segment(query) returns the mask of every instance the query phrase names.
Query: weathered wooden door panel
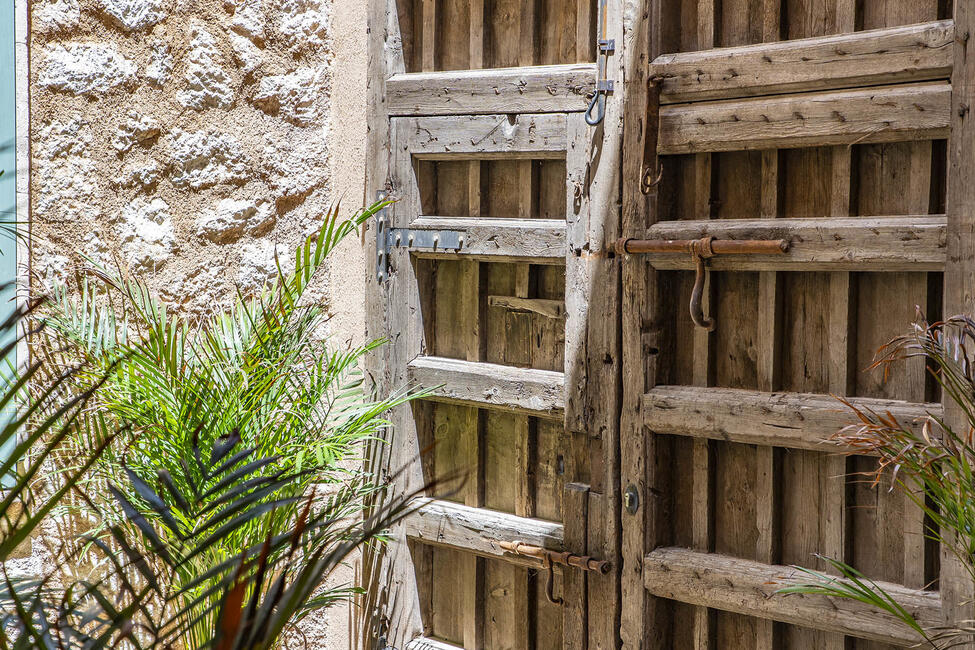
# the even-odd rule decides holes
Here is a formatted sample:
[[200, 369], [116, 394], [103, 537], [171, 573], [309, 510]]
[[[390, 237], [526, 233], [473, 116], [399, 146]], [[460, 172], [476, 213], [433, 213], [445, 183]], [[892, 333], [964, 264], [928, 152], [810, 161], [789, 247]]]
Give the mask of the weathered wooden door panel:
[[[941, 566], [938, 548], [925, 538], [923, 514], [905, 496], [863, 482], [875, 460], [843, 454], [819, 442], [843, 425], [830, 394], [916, 417], [941, 410], [937, 391], [919, 362], [889, 381], [867, 371], [876, 349], [908, 327], [919, 308], [930, 320], [942, 317], [945, 263], [949, 136], [952, 120], [952, 56], [956, 48], [950, 7], [945, 3], [777, 0], [663, 0], [639, 27], [646, 30], [660, 96], [658, 153], [663, 167], [660, 183], [647, 199], [624, 187], [624, 236], [643, 239], [787, 239], [793, 244], [787, 255], [715, 258], [703, 302], [718, 324], [714, 333], [694, 327], [686, 311], [694, 276], [690, 256], [658, 255], [623, 261], [624, 315], [623, 489], [642, 505], [623, 514], [624, 566], [622, 638], [626, 647], [761, 648], [887, 648], [906, 644], [912, 638], [890, 620], [843, 603], [771, 597], [790, 563], [827, 569], [814, 553], [849, 561], [874, 580], [884, 581], [921, 617], [933, 622], [942, 617], [938, 586], [953, 569]], [[899, 227], [920, 246], [912, 252], [886, 238]], [[652, 597], [639, 598], [639, 583]]]
[[[619, 130], [592, 129], [582, 121], [595, 81], [596, 0], [379, 0], [372, 3], [374, 114], [370, 187], [398, 200], [384, 213], [378, 242], [392, 241], [372, 288], [373, 310], [391, 342], [374, 371], [380, 388], [390, 391], [411, 384], [435, 389], [428, 400], [395, 412], [389, 467], [410, 463], [424, 448], [431, 451], [400, 481], [402, 489], [461, 475], [466, 482], [445, 482], [419, 500], [397, 536], [405, 543], [390, 546], [385, 582], [387, 643], [400, 648], [611, 648], [617, 645], [619, 614], [618, 367], [616, 262], [598, 254], [617, 236]], [[510, 551], [515, 543], [609, 560], [607, 575], [558, 566], [549, 571], [544, 560]], [[617, 153], [602, 164], [594, 157], [606, 136]], [[606, 206], [590, 211], [591, 193], [596, 192]], [[586, 376], [599, 387], [585, 388]]]

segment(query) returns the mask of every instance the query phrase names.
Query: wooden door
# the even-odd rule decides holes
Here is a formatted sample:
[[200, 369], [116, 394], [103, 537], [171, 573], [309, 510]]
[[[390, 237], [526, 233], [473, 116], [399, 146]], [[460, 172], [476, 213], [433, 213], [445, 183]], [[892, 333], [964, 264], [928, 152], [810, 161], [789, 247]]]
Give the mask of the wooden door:
[[[436, 479], [462, 475], [464, 483], [445, 481], [416, 501], [418, 509], [397, 529], [381, 566], [368, 565], [364, 580], [381, 596], [375, 612], [380, 619], [362, 641], [399, 648], [616, 648], [619, 641], [619, 438], [620, 364], [618, 263], [600, 252], [611, 249], [619, 228], [621, 125], [618, 105], [609, 105], [603, 126], [591, 128], [583, 118], [596, 82], [594, 0], [372, 0], [370, 14], [370, 201], [379, 193], [397, 200], [365, 234], [378, 262], [369, 276], [370, 335], [389, 339], [373, 361], [370, 378], [384, 392], [419, 385], [435, 390], [429, 399], [394, 412], [385, 470], [408, 467], [396, 488], [409, 491]], [[550, 575], [544, 560], [510, 550], [515, 543], [607, 561], [606, 574], [555, 565]], [[607, 12], [607, 36], [619, 38], [618, 11]]]
[[718, 324], [712, 333], [692, 325], [687, 309], [695, 265], [689, 254], [633, 256], [623, 259], [623, 387], [621, 489], [634, 506], [623, 513], [622, 644], [629, 648], [887, 648], [908, 645], [916, 639], [890, 618], [848, 602], [774, 594], [796, 564], [826, 571], [816, 552], [853, 564], [927, 623], [970, 618], [960, 573], [925, 536], [923, 513], [902, 495], [863, 481], [875, 462], [821, 443], [849, 420], [831, 394], [879, 412], [890, 410], [906, 421], [942, 412], [940, 396], [919, 362], [887, 381], [866, 369], [879, 346], [909, 329], [918, 308], [931, 320], [972, 307], [972, 154], [969, 104], [973, 63], [964, 57], [972, 9], [935, 0], [662, 0], [649, 6], [638, 26], [650, 65], [635, 77], [656, 78], [660, 95], [658, 151], [664, 173], [651, 196], [640, 195], [638, 178], [643, 135], [633, 95], [624, 164], [624, 236], [641, 239], [787, 239], [792, 247], [783, 256], [715, 256], [703, 303]]

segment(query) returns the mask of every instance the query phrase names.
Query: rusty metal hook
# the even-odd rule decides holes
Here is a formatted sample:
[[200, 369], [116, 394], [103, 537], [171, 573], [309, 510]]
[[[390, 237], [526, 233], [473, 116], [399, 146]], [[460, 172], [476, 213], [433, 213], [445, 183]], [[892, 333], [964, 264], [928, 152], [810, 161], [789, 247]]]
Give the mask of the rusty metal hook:
[[551, 555], [546, 555], [547, 582], [546, 585], [546, 596], [549, 602], [560, 607], [564, 602], [561, 597], [557, 598], [554, 595], [554, 574], [553, 561]]
[[709, 331], [714, 331], [717, 322], [712, 318], [705, 316], [703, 312], [703, 293], [708, 275], [707, 260], [714, 255], [712, 245], [713, 237], [708, 236], [694, 241], [689, 244], [690, 251], [696, 262], [696, 272], [695, 281], [690, 300], [690, 316], [694, 324]]
[[644, 170], [641, 180], [641, 192], [645, 195], [649, 195], [655, 186], [659, 184], [663, 176], [663, 167], [658, 165], [657, 169], [655, 170], [648, 166]]

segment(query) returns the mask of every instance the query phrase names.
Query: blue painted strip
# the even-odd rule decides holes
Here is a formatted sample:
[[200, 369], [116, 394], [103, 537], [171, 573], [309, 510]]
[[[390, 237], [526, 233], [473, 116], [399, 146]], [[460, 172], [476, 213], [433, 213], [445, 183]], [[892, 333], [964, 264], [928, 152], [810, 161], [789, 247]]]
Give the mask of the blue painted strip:
[[[14, 1], [4, 0], [0, 2], [0, 169], [4, 170], [0, 178], [0, 223], [16, 224], [16, 180], [17, 174], [16, 137], [17, 133], [16, 114], [15, 20]], [[0, 321], [7, 319], [16, 307], [16, 240], [5, 228], [0, 233], [0, 300]], [[5, 457], [11, 450], [16, 441], [12, 439], [0, 452], [0, 457]], [[15, 332], [7, 332], [0, 339], [0, 345], [14, 340]], [[4, 371], [9, 366], [3, 362]]]

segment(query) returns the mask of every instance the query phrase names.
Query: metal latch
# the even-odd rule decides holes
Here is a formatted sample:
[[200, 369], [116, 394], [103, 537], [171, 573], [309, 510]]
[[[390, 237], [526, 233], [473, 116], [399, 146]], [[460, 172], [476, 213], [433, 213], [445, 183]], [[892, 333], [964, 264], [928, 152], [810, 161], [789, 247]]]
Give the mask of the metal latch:
[[382, 210], [378, 215], [377, 226], [377, 281], [382, 282], [387, 279], [390, 253], [393, 248], [406, 247], [411, 251], [430, 251], [457, 252], [464, 248], [466, 235], [465, 231], [398, 228], [389, 227], [386, 211]]
[[516, 541], [512, 542], [502, 541], [497, 544], [505, 551], [525, 557], [530, 557], [542, 560], [547, 570], [548, 578], [546, 588], [547, 599], [553, 604], [562, 605], [563, 599], [554, 597], [553, 586], [553, 565], [558, 564], [587, 571], [597, 571], [602, 574], [608, 573], [611, 568], [609, 562], [592, 558], [588, 556], [582, 556], [562, 551], [556, 551]]
[[585, 113], [585, 122], [591, 126], [595, 126], [601, 123], [605, 116], [607, 94], [614, 92], [614, 81], [608, 78], [609, 56], [615, 52], [616, 45], [615, 40], [607, 38], [607, 26], [608, 4], [607, 0], [600, 0], [598, 20], [599, 37], [597, 41], [597, 77], [596, 88], [591, 101]]
[[715, 240], [713, 236], [707, 236], [696, 240], [653, 240], [619, 239], [616, 245], [616, 250], [619, 255], [628, 254], [665, 253], [689, 252], [695, 261], [696, 277], [690, 300], [690, 315], [694, 324], [709, 331], [714, 330], [716, 323], [714, 319], [705, 316], [703, 312], [703, 291], [708, 272], [708, 260], [717, 255], [758, 254], [784, 254], [789, 250], [790, 244], [788, 240]]

